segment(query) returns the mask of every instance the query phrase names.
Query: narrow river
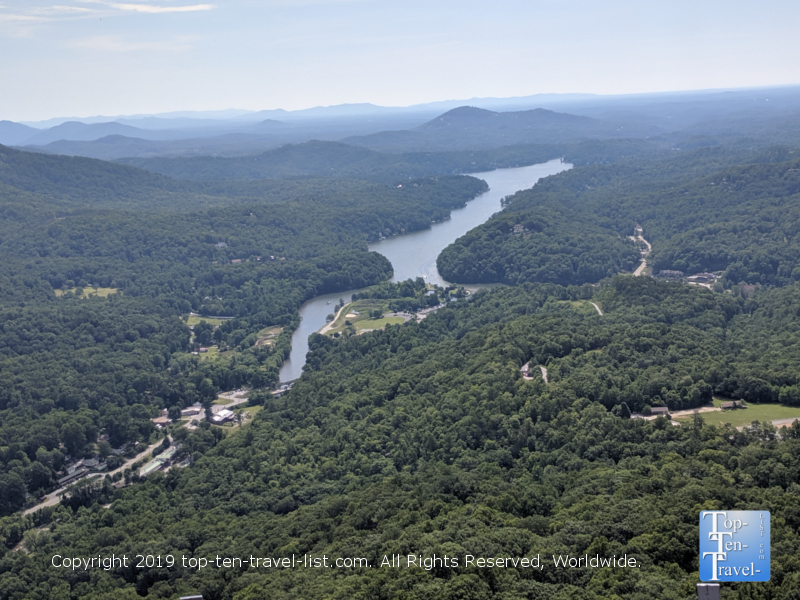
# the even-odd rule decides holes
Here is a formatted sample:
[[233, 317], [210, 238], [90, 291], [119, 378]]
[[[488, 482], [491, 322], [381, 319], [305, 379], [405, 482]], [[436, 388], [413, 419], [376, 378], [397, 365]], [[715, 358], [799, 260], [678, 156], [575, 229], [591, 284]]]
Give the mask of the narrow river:
[[[542, 178], [571, 168], [571, 164], [556, 159], [548, 162], [525, 167], [503, 169], [470, 175], [487, 181], [490, 190], [467, 203], [464, 208], [453, 210], [450, 219], [434, 225], [428, 229], [387, 239], [371, 245], [368, 249], [383, 254], [391, 261], [394, 271], [393, 281], [400, 281], [411, 278], [422, 277], [428, 282], [444, 286], [449, 284], [441, 278], [436, 267], [436, 259], [443, 249], [471, 229], [483, 223], [500, 210], [502, 198], [518, 191], [531, 188]], [[349, 290], [337, 293], [319, 296], [307, 302], [300, 308], [301, 324], [293, 334], [290, 358], [284, 364], [280, 372], [280, 382], [290, 381], [300, 377], [308, 349], [308, 337], [325, 325], [327, 315], [333, 312], [333, 308], [340, 298], [349, 301], [351, 295], [360, 290]]]

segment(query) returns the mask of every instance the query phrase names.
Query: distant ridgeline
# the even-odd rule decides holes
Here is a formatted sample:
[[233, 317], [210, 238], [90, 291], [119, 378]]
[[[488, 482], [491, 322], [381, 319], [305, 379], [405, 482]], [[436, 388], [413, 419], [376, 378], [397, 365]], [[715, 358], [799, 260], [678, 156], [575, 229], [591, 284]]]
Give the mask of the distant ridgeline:
[[[313, 141], [279, 148], [254, 155], [239, 157], [180, 157], [126, 158], [116, 161], [182, 180], [221, 180], [290, 179], [304, 177], [349, 178], [366, 180], [389, 181], [436, 175], [474, 173], [541, 163], [564, 156], [568, 161], [576, 164], [607, 163], [627, 159], [655, 158], [669, 155], [673, 140], [662, 139], [654, 140], [627, 139], [619, 140], [579, 140], [566, 142], [518, 144], [491, 148], [440, 151], [432, 152], [413, 149], [399, 153], [391, 153], [387, 150], [378, 151], [338, 142]], [[232, 185], [234, 190], [247, 189], [242, 181]]]
[[627, 238], [639, 222], [654, 249], [648, 260], [655, 272], [668, 269], [692, 273], [722, 270], [724, 285], [739, 284], [783, 285], [800, 280], [800, 160], [792, 149], [778, 148], [748, 152], [730, 149], [708, 148], [679, 153], [668, 159], [585, 166], [546, 179], [529, 191], [519, 192], [509, 200], [506, 210], [457, 240], [440, 254], [437, 264], [442, 276], [451, 281], [520, 283], [526, 281], [554, 282], [564, 284], [595, 282], [615, 272], [632, 271], [639, 258]]
[[[729, 596], [752, 600], [791, 600], [800, 586], [800, 423], [778, 432], [770, 422], [731, 427], [720, 410], [674, 424], [661, 417], [649, 421], [625, 418], [653, 407], [681, 410], [707, 405], [715, 394], [752, 403], [780, 402], [787, 411], [800, 406], [800, 158], [792, 148], [767, 147], [778, 139], [797, 145], [798, 119], [776, 133], [773, 121], [702, 123], [693, 130], [630, 139], [604, 120], [542, 111], [511, 113], [458, 109], [415, 129], [334, 143], [310, 142], [244, 158], [130, 159], [151, 171], [89, 159], [27, 153], [0, 146], [0, 600], [39, 598], [171, 598], [201, 593], [207, 598], [299, 600], [309, 598], [683, 600], [695, 593], [699, 509], [745, 505], [771, 511], [773, 517], [772, 580], [728, 588]], [[374, 285], [361, 295], [401, 311], [438, 303], [423, 281], [388, 283], [392, 265], [366, 248], [369, 241], [427, 227], [486, 189], [486, 182], [454, 174], [561, 158], [578, 165], [510, 198], [502, 212], [447, 247], [437, 261], [449, 281], [514, 284], [445, 303], [425, 318], [350, 337], [311, 336], [305, 372], [281, 398], [272, 394], [303, 301], [323, 293]], [[99, 456], [120, 467], [135, 443], [161, 444], [152, 418], [200, 403], [209, 412], [220, 390], [251, 387], [254, 421], [234, 430], [209, 425], [170, 430], [190, 466], [140, 480], [134, 468], [124, 478], [134, 484], [118, 489], [107, 479], [78, 482], [57, 505], [23, 516], [24, 504], [56, 489], [68, 466]], [[282, 558], [305, 555], [366, 559], [370, 567], [314, 569], [188, 568], [181, 557]], [[649, 260], [656, 270], [716, 271], [722, 275], [714, 290], [626, 275], [640, 260], [630, 236], [638, 223], [653, 246]], [[174, 564], [74, 571], [53, 567], [52, 557], [112, 556], [173, 555]], [[555, 569], [553, 555], [633, 556], [641, 569]], [[543, 555], [542, 570], [480, 568], [463, 564], [465, 554], [490, 557]], [[381, 568], [384, 555], [459, 556], [460, 567]]]
[[294, 145], [289, 145], [252, 156], [224, 158], [210, 157], [170, 158], [165, 157], [121, 159], [117, 162], [135, 166], [172, 177], [189, 180], [228, 179], [244, 180], [309, 177], [348, 178], [383, 181], [435, 175], [489, 171], [498, 168], [528, 165], [548, 161], [563, 154], [567, 146], [552, 144], [518, 145], [489, 150], [485, 149], [442, 152], [411, 152], [392, 154], [337, 142], [313, 141]]

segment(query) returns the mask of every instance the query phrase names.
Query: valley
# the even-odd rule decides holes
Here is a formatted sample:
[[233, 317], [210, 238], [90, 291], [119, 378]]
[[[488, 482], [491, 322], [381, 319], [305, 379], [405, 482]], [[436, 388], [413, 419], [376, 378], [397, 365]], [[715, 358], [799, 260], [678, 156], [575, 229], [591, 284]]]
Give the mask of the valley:
[[[712, 125], [687, 116], [699, 107], [685, 96], [666, 106], [641, 100], [638, 118], [601, 115], [605, 100], [583, 99], [572, 114], [563, 107], [448, 107], [434, 114], [407, 113], [404, 129], [379, 130], [393, 118], [286, 127], [302, 136], [256, 149], [251, 140], [224, 156], [153, 152], [118, 156], [119, 139], [107, 140], [110, 161], [0, 146], [0, 598], [177, 598], [193, 594], [223, 600], [326, 597], [449, 598], [684, 600], [696, 593], [698, 510], [752, 506], [774, 515], [771, 581], [729, 585], [725, 598], [788, 600], [798, 585], [800, 445], [800, 170], [793, 128], [774, 128], [782, 113], [743, 123], [736, 94], [714, 99], [721, 120]], [[197, 569], [183, 563], [73, 572], [49, 567], [49, 557], [127, 554], [191, 557], [326, 557], [352, 560], [330, 569], [264, 569], [233, 560], [225, 569]], [[494, 569], [423, 562], [425, 557], [629, 555], [638, 569]], [[98, 147], [103, 139], [47, 139], [54, 149]], [[398, 554], [422, 557], [412, 568], [370, 567]], [[160, 133], [142, 141], [169, 144], [187, 139]], [[48, 135], [87, 128], [57, 125]], [[667, 126], [666, 112], [683, 116]]]

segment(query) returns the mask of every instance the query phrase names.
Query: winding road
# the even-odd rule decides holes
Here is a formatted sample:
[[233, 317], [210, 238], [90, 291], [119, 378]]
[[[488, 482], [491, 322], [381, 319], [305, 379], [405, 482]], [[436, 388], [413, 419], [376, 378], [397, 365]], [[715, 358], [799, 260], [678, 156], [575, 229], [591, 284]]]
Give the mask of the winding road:
[[105, 475], [114, 476], [116, 473], [121, 472], [130, 467], [136, 462], [151, 453], [157, 448], [163, 444], [163, 439], [149, 446], [142, 452], [127, 461], [122, 465], [116, 469], [107, 473], [91, 473], [45, 496], [44, 502], [38, 504], [24, 511], [25, 516], [45, 507], [57, 504], [60, 500], [60, 496], [64, 494], [69, 487], [74, 484], [89, 478], [105, 477]]
[[335, 324], [346, 307], [347, 307], [352, 303], [347, 303], [341, 307], [334, 315], [334, 319], [324, 325], [317, 333], [324, 334], [330, 330], [334, 328]]
[[644, 272], [647, 266], [646, 258], [650, 253], [652, 249], [651, 245], [643, 236], [643, 228], [638, 224], [635, 229], [635, 235], [630, 237], [632, 240], [641, 242], [645, 244], [647, 248], [646, 252], [642, 256], [641, 263], [638, 268], [634, 271], [633, 276], [641, 276]]
[[541, 365], [539, 365], [543, 379], [546, 384], [549, 383], [548, 378], [548, 373], [547, 368]]

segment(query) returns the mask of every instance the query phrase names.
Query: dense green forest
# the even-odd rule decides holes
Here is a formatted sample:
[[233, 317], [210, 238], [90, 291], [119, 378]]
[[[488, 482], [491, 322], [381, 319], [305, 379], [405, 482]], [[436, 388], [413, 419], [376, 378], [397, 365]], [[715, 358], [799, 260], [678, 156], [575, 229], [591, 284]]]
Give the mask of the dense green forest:
[[182, 180], [243, 180], [305, 177], [354, 178], [372, 180], [402, 179], [444, 174], [457, 174], [488, 171], [498, 168], [528, 165], [546, 161], [562, 155], [569, 146], [554, 144], [513, 145], [489, 150], [470, 150], [446, 152], [411, 152], [395, 154], [381, 152], [337, 142], [312, 141], [294, 145], [290, 144], [253, 156], [226, 158], [204, 157], [182, 158], [166, 158], [162, 157], [121, 159], [117, 162], [135, 166]]
[[[389, 235], [426, 228], [486, 189], [484, 181], [458, 176], [406, 180], [402, 187], [387, 183], [322, 180], [231, 184], [231, 197], [223, 196], [224, 184], [180, 182], [140, 170], [89, 159], [46, 156], [2, 149], [0, 206], [0, 442], [0, 515], [20, 509], [27, 493], [37, 495], [52, 488], [65, 459], [93, 455], [98, 436], [105, 431], [113, 447], [148, 438], [156, 431], [150, 420], [163, 409], [213, 401], [219, 390], [276, 385], [301, 303], [317, 295], [379, 283], [391, 276], [391, 265], [384, 257], [367, 251], [367, 243]], [[216, 329], [192, 335], [182, 318], [190, 312], [228, 318]], [[224, 359], [204, 360], [189, 352], [212, 342], [226, 351]], [[276, 325], [284, 330], [270, 345], [258, 345], [259, 331]], [[110, 289], [111, 295], [83, 297], [82, 291], [93, 288]]]
[[[544, 123], [553, 140], [491, 129], [491, 115], [463, 111], [417, 131], [372, 139], [382, 152], [340, 143], [310, 142], [240, 158], [132, 159], [124, 164], [21, 152], [0, 146], [0, 600], [39, 598], [173, 598], [198, 592], [213, 600], [352, 598], [555, 600], [612, 598], [684, 600], [696, 596], [699, 510], [764, 509], [772, 511], [772, 578], [769, 583], [726, 585], [725, 598], [792, 600], [800, 586], [800, 425], [778, 430], [769, 421], [736, 428], [721, 422], [724, 413], [675, 422], [628, 418], [660, 406], [675, 411], [708, 405], [714, 397], [800, 407], [800, 160], [793, 147], [767, 146], [777, 133], [718, 144], [725, 132], [608, 139], [607, 123], [544, 112], [513, 117]], [[390, 284], [390, 261], [368, 250], [368, 242], [430, 227], [488, 188], [485, 182], [458, 174], [560, 158], [576, 166], [504, 200], [504, 210], [448, 247], [437, 259], [440, 272], [453, 286], [433, 289], [421, 279]], [[25, 516], [19, 510], [55, 487], [67, 464], [99, 455], [118, 466], [136, 442], [161, 443], [151, 418], [199, 403], [207, 412], [220, 391], [248, 386], [254, 421], [232, 430], [209, 425], [169, 430], [188, 466], [140, 478], [136, 471], [79, 483], [56, 505]], [[316, 295], [366, 287], [354, 299], [378, 299], [394, 312], [438, 308], [424, 318], [358, 335], [312, 336], [304, 373], [283, 397], [273, 395], [302, 303]], [[180, 558], [305, 555], [366, 559], [370, 566], [284, 569], [237, 566], [196, 570]], [[638, 223], [653, 246], [648, 260], [653, 270], [714, 271], [721, 276], [713, 290], [629, 275], [641, 259], [631, 236]], [[112, 554], [178, 556], [174, 565], [69, 570], [52, 567], [52, 555], [87, 557]], [[633, 556], [639, 568], [611, 570], [555, 568], [552, 554]], [[481, 568], [464, 564], [464, 556], [543, 556], [543, 569]], [[384, 555], [457, 556], [462, 564], [407, 568], [380, 566]], [[466, 118], [493, 132], [493, 148], [472, 149], [457, 127]], [[455, 148], [447, 152], [411, 152], [421, 135]], [[469, 295], [457, 283], [508, 283]], [[215, 356], [199, 353], [209, 343], [218, 347]]]
[[441, 254], [437, 263], [443, 276], [456, 283], [473, 281], [517, 283], [525, 281], [555, 282], [564, 284], [594, 282], [613, 272], [632, 270], [637, 263], [632, 243], [624, 243], [638, 222], [654, 248], [649, 260], [655, 274], [662, 270], [677, 270], [690, 274], [707, 271], [723, 271], [725, 285], [739, 284], [785, 285], [799, 279], [800, 240], [797, 236], [797, 212], [800, 205], [800, 162], [789, 147], [752, 151], [718, 148], [706, 148], [679, 154], [666, 160], [623, 161], [607, 165], [587, 165], [549, 178], [533, 188], [513, 195], [502, 213], [458, 239]]
[[[215, 444], [190, 469], [171, 471], [115, 493], [101, 486], [82, 493], [83, 508], [56, 507], [34, 518], [6, 518], [2, 526], [8, 548], [24, 533], [28, 553], [6, 551], [0, 562], [0, 586], [5, 598], [51, 597], [173, 597], [198, 591], [208, 598], [270, 598], [346, 597], [466, 598], [691, 598], [697, 576], [697, 516], [700, 509], [769, 509], [773, 516], [772, 580], [768, 583], [726, 585], [733, 598], [790, 599], [800, 583], [795, 562], [800, 551], [798, 486], [800, 430], [796, 425], [778, 437], [772, 425], [761, 424], [742, 430], [705, 424], [702, 417], [677, 428], [663, 418], [648, 422], [617, 417], [620, 404], [696, 406], [736, 371], [743, 349], [726, 341], [758, 331], [766, 337], [785, 335], [773, 306], [800, 302], [800, 287], [761, 293], [751, 301], [675, 284], [621, 277], [598, 289], [536, 285], [502, 289], [453, 303], [420, 323], [388, 327], [385, 331], [338, 340], [319, 336], [313, 340], [309, 370], [286, 397], [268, 401], [252, 426]], [[68, 571], [50, 566], [51, 555], [90, 556], [98, 553], [260, 557], [303, 555], [367, 558], [370, 568], [293, 569], [237, 568], [141, 567]], [[551, 554], [635, 555], [639, 569], [555, 569]], [[464, 554], [494, 556], [544, 555], [547, 564], [542, 570], [480, 568], [463, 564]], [[461, 556], [460, 567], [410, 568], [379, 567], [383, 555]], [[551, 382], [525, 381], [518, 370], [528, 359], [550, 366]], [[579, 308], [587, 297], [604, 304], [604, 316]], [[796, 349], [800, 339], [793, 335], [780, 341]]]
[[[562, 157], [577, 165], [615, 162], [626, 159], [656, 159], [670, 156], [677, 141], [670, 136], [651, 139], [621, 139], [581, 140], [553, 143], [519, 144], [487, 149], [457, 150], [436, 152], [424, 151], [392, 153], [388, 150], [378, 151], [337, 142], [315, 141], [285, 146], [256, 155], [232, 158], [212, 157], [173, 158], [161, 157], [120, 159], [116, 162], [134, 166], [181, 180], [192, 180], [202, 183], [201, 187], [193, 188], [211, 195], [222, 185], [231, 187], [233, 194], [243, 194], [252, 189], [273, 189], [268, 183], [258, 184], [252, 180], [297, 178], [301, 177], [350, 178], [383, 181], [446, 174], [480, 173], [496, 169], [531, 165]], [[692, 148], [692, 141], [680, 140]]]
[[560, 283], [566, 285], [594, 282], [622, 271], [632, 271], [639, 262], [639, 254], [633, 243], [581, 211], [542, 206], [536, 209], [524, 212], [504, 213], [465, 234], [439, 256], [437, 266], [442, 276], [451, 281], [514, 284], [530, 281]]

